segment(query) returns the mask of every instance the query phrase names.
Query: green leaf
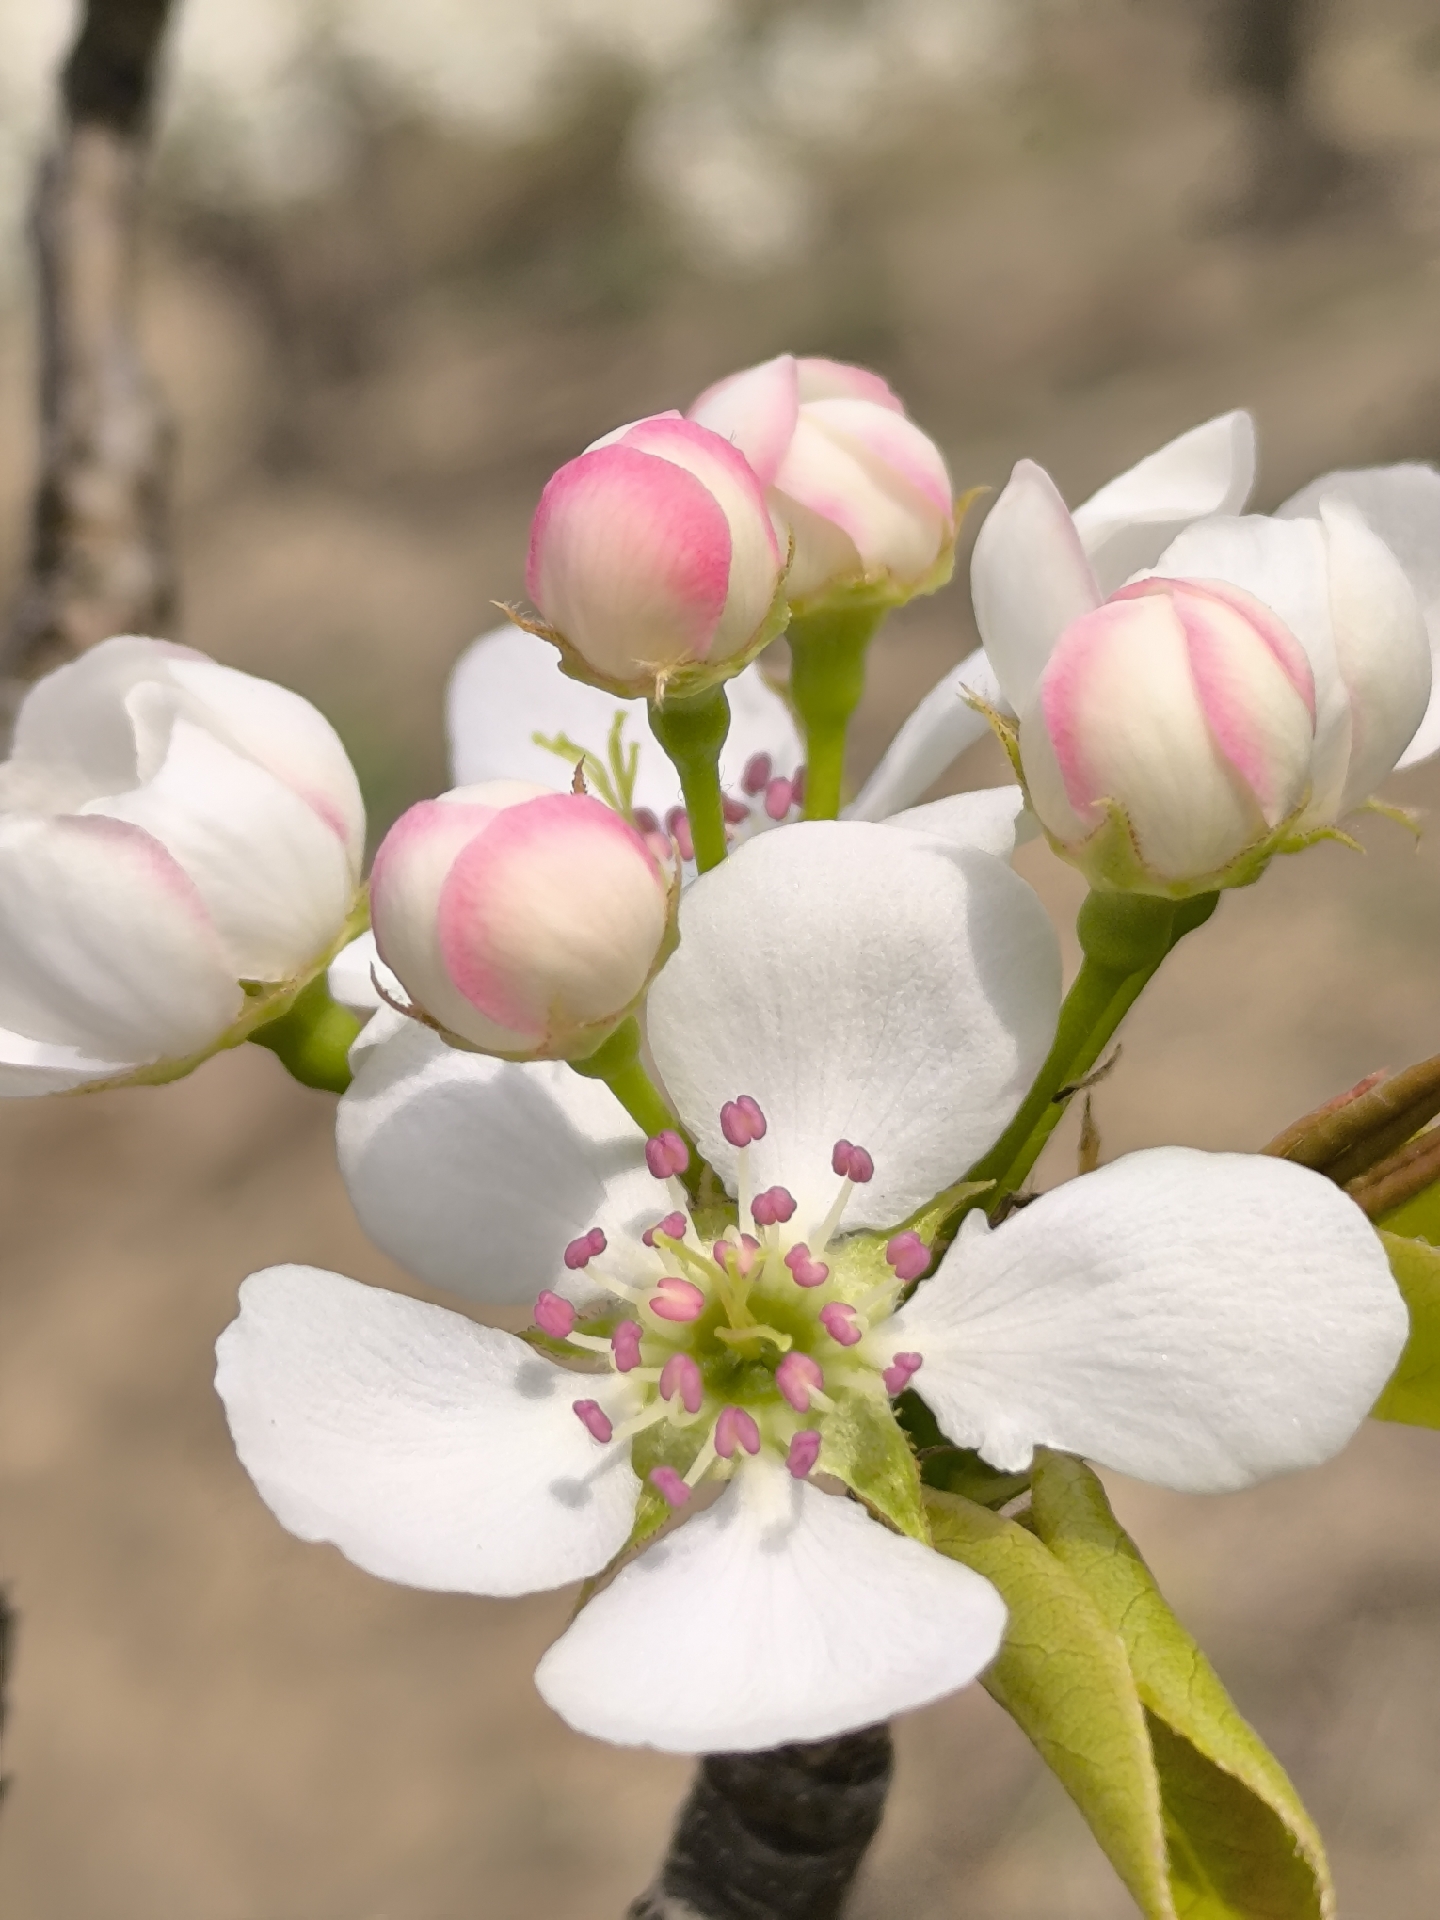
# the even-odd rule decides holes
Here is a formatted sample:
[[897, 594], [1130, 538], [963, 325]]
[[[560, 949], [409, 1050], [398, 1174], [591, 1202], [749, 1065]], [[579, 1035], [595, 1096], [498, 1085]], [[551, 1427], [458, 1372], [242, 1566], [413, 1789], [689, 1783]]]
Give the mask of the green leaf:
[[1123, 1644], [1139, 1699], [1146, 1710], [1164, 1811], [1176, 1913], [1184, 1920], [1328, 1920], [1334, 1911], [1334, 1893], [1321, 1839], [1284, 1771], [1234, 1707], [1210, 1664], [1170, 1610], [1138, 1552], [1115, 1520], [1098, 1477], [1079, 1460], [1038, 1448], [1034, 1472], [1031, 1516], [1037, 1535], [1079, 1584]]
[[957, 1496], [926, 1490], [926, 1506], [935, 1547], [987, 1577], [1001, 1593], [1010, 1615], [1005, 1642], [982, 1683], [1021, 1727], [1075, 1801], [1116, 1870], [1148, 1920], [1180, 1920], [1181, 1911], [1172, 1897], [1163, 1805], [1146, 1721], [1122, 1641], [1079, 1582], [1044, 1544], [1023, 1527]]
[[[1379, 1234], [1410, 1315], [1411, 1331], [1395, 1372], [1373, 1410], [1373, 1418], [1440, 1429], [1440, 1251], [1423, 1239], [1408, 1238], [1384, 1230]], [[1430, 1198], [1435, 1188], [1395, 1212], [1398, 1216]]]
[[918, 1466], [905, 1435], [892, 1414], [888, 1402], [860, 1392], [842, 1392], [837, 1399], [836, 1410], [823, 1421], [819, 1468], [843, 1480], [873, 1509], [898, 1530], [928, 1545], [930, 1540], [922, 1499]]

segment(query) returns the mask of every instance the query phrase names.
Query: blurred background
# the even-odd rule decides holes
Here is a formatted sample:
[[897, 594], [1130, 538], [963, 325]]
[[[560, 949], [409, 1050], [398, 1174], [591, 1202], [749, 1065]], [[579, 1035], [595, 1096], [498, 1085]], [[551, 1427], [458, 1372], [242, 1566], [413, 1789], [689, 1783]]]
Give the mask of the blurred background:
[[[1440, 18], [1426, 0], [255, 0], [184, 0], [172, 44], [144, 243], [143, 336], [179, 427], [180, 632], [222, 660], [297, 686], [336, 720], [360, 768], [378, 831], [409, 800], [445, 785], [441, 691], [457, 652], [521, 586], [526, 523], [548, 472], [614, 423], [688, 400], [721, 373], [791, 347], [879, 367], [947, 452], [958, 487], [999, 483], [1022, 452], [1049, 466], [1072, 501], [1185, 426], [1242, 403], [1260, 419], [1264, 508], [1329, 466], [1440, 456]], [[688, 1773], [684, 1763], [590, 1744], [548, 1715], [529, 1676], [571, 1599], [497, 1603], [390, 1588], [279, 1531], [235, 1463], [210, 1385], [211, 1348], [247, 1269], [291, 1257], [414, 1288], [361, 1240], [333, 1166], [330, 1099], [286, 1083], [270, 1055], [239, 1050], [174, 1088], [0, 1108], [0, 1574], [21, 1617], [0, 1826], [0, 1908], [10, 1920], [580, 1920], [618, 1914], [649, 1876]], [[1180, 1612], [1304, 1791], [1331, 1843], [1345, 1912], [1359, 1920], [1431, 1920], [1440, 1907], [1440, 1435], [1374, 1426], [1326, 1471], [1222, 1501], [1172, 1498], [1116, 1481], [1115, 1499]], [[1376, 820], [1365, 858], [1331, 847], [1279, 866], [1178, 954], [1136, 1014], [1097, 1107], [1106, 1156], [1155, 1139], [1250, 1148], [1360, 1074], [1440, 1049], [1440, 850]], [[978, 1688], [900, 1724], [898, 1785], [855, 1909], [858, 1920], [1121, 1920], [1133, 1909], [1066, 1799]], [[66, 0], [0, 0], [0, 602], [19, 589], [35, 456], [35, 345], [22, 211], [73, 16]], [[963, 582], [901, 614], [877, 646], [853, 767], [863, 775], [915, 699], [973, 642]], [[1033, 846], [1021, 863], [1065, 926], [1079, 901], [1075, 878]], [[1393, 798], [1433, 807], [1440, 773], [1397, 780]], [[1042, 1165], [1049, 1181], [1074, 1167], [1073, 1131]], [[982, 749], [952, 785], [1003, 777]]]

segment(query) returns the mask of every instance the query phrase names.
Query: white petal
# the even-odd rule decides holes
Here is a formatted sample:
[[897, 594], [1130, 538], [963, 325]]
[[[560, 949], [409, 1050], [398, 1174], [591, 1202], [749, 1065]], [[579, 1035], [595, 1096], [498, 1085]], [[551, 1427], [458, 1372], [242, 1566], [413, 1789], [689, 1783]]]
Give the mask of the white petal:
[[212, 1042], [241, 1010], [242, 994], [195, 888], [164, 848], [136, 827], [95, 818], [66, 817], [50, 820], [0, 815], [0, 895], [6, 906], [0, 921], [0, 1022], [17, 1032], [111, 1062], [145, 1062], [188, 1054]]
[[508, 1595], [552, 1588], [597, 1571], [619, 1550], [630, 1530], [639, 1487], [621, 1448], [600, 1449], [571, 1410], [575, 1398], [613, 1399], [616, 1378], [569, 1374], [506, 1333], [478, 1325], [452, 1312], [312, 1268], [287, 1265], [252, 1275], [240, 1290], [240, 1314], [218, 1341], [216, 1382], [240, 1459], [277, 1518], [301, 1539], [332, 1542], [359, 1567], [392, 1581], [439, 1590]]
[[748, 1465], [714, 1505], [644, 1552], [586, 1607], [541, 1662], [535, 1679], [542, 1696], [571, 1725], [600, 1739], [682, 1753], [752, 1751], [794, 1741], [823, 1739], [930, 1702], [968, 1683], [998, 1652], [1006, 1615], [1000, 1596], [982, 1576], [872, 1521], [859, 1504], [793, 1480], [779, 1465]]
[[356, 1078], [340, 1102], [337, 1118], [338, 1162], [361, 1224], [375, 1243], [425, 1281], [475, 1300], [531, 1302], [544, 1287], [581, 1296], [594, 1290], [562, 1264], [566, 1244], [597, 1224], [613, 1239], [637, 1235], [670, 1210], [665, 1188], [645, 1169], [643, 1137], [605, 1085], [584, 1078], [562, 1063], [510, 1063], [450, 1048], [419, 1023], [404, 1021], [393, 1036], [355, 1055]]
[[[1440, 653], [1440, 473], [1427, 464], [1407, 463], [1389, 467], [1338, 471], [1322, 476], [1285, 502], [1278, 510], [1279, 517], [1317, 517], [1322, 501], [1340, 500], [1356, 509], [1392, 551], [1404, 569], [1419, 599], [1433, 653]], [[1436, 675], [1428, 712], [1399, 763], [1403, 768], [1429, 758], [1440, 749], [1440, 675]]]
[[1048, 474], [1033, 462], [1022, 459], [985, 520], [976, 541], [971, 566], [972, 598], [978, 627], [997, 681], [1013, 711], [1026, 706], [1058, 636], [1071, 622], [1099, 604], [1102, 598], [1074, 522]]
[[1169, 1147], [1140, 1152], [1051, 1191], [989, 1234], [975, 1213], [933, 1278], [883, 1330], [886, 1345], [924, 1356], [914, 1383], [952, 1439], [1008, 1470], [1025, 1466], [1036, 1443], [1080, 1454], [1139, 1478], [1186, 1491], [1223, 1491], [1326, 1460], [1347, 1443], [1385, 1385], [1408, 1335], [1407, 1314], [1374, 1231], [1354, 1203], [1321, 1176], [1282, 1160]]
[[242, 980], [275, 981], [289, 978], [333, 943], [351, 903], [356, 877], [343, 840], [315, 809], [276, 776], [183, 715], [172, 716], [164, 759], [150, 780], [133, 790], [88, 803], [83, 812], [129, 822], [158, 839], [190, 877], [225, 945], [233, 974]]
[[1254, 484], [1256, 458], [1255, 425], [1249, 412], [1238, 410], [1220, 416], [1182, 434], [1107, 484], [1075, 511], [1073, 517], [1103, 594], [1112, 592], [1134, 573], [1154, 566], [1168, 542], [1189, 524], [1212, 514], [1235, 515], [1242, 510]]
[[327, 984], [331, 997], [357, 1013], [376, 1013], [386, 1005], [375, 985], [376, 976], [393, 999], [403, 1005], [407, 997], [400, 982], [379, 958], [373, 931], [368, 929], [338, 952], [328, 969]]
[[976, 650], [946, 674], [909, 715], [846, 814], [851, 818], [877, 821], [913, 805], [961, 754], [990, 733], [988, 721], [964, 700], [967, 690], [1002, 712], [1010, 711], [983, 648]]
[[[617, 714], [624, 715], [623, 743], [639, 749], [634, 802], [661, 817], [682, 801], [677, 774], [647, 726], [644, 702], [623, 700], [561, 674], [555, 649], [546, 641], [507, 624], [473, 642], [455, 667], [447, 697], [447, 721], [455, 782], [461, 786], [505, 778], [533, 781], [552, 787], [565, 785], [572, 762], [535, 743], [537, 732], [550, 740], [561, 734], [606, 762], [609, 733]], [[747, 760], [761, 751], [770, 753], [777, 774], [792, 775], [804, 757], [789, 709], [753, 664], [727, 684], [733, 722], [721, 759], [722, 785], [736, 791]]]
[[1032, 819], [1030, 832], [1021, 833], [1021, 821], [1025, 805], [1024, 795], [1018, 784], [1012, 784], [957, 794], [893, 815], [882, 824], [932, 837], [954, 848], [972, 848], [1006, 861], [1012, 858], [1018, 839], [1030, 837], [1037, 827]]
[[131, 1069], [137, 1063], [100, 1060], [71, 1047], [29, 1040], [24, 1036], [0, 1028], [0, 1098], [27, 1097], [72, 1090], [82, 1086], [99, 1084]]
[[1057, 940], [1035, 894], [999, 859], [890, 827], [856, 821], [791, 825], [754, 840], [687, 890], [680, 912], [681, 944], [650, 990], [649, 1037], [660, 1074], [705, 1154], [734, 1190], [736, 1156], [719, 1131], [719, 1108], [742, 1093], [758, 1100], [770, 1130], [750, 1151], [755, 1187], [782, 1183], [797, 1199], [799, 1223], [813, 1226], [827, 1211], [837, 1183], [830, 1164], [834, 1143], [842, 1137], [870, 1151], [875, 1180], [856, 1190], [845, 1217], [846, 1228], [892, 1225], [963, 1173], [1012, 1116], [1051, 1043], [1059, 1003]]

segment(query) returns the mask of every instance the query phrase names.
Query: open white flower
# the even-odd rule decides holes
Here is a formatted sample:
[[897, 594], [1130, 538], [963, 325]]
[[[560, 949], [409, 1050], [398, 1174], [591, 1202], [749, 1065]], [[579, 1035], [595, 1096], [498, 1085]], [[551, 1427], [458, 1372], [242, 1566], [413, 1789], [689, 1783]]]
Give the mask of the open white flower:
[[[684, 1522], [623, 1565], [540, 1663], [539, 1688], [572, 1725], [601, 1737], [681, 1751], [750, 1749], [837, 1733], [935, 1698], [974, 1677], [997, 1648], [1004, 1610], [987, 1584], [927, 1546], [915, 1462], [891, 1406], [908, 1385], [928, 1401], [947, 1434], [1008, 1469], [1045, 1441], [1178, 1487], [1224, 1488], [1325, 1458], [1345, 1442], [1383, 1384], [1405, 1337], [1406, 1315], [1369, 1224], [1333, 1185], [1290, 1164], [1170, 1150], [1140, 1155], [1043, 1199], [991, 1233], [969, 1227], [909, 1301], [942, 1210], [926, 1208], [992, 1141], [1014, 1111], [1049, 1045], [1060, 993], [1056, 939], [1033, 894], [994, 854], [901, 827], [819, 822], [756, 839], [687, 892], [680, 947], [651, 990], [648, 1040], [676, 1108], [733, 1198], [696, 1210], [678, 1179], [687, 1153], [677, 1134], [642, 1143], [601, 1089], [559, 1069], [444, 1055], [428, 1032], [407, 1030], [368, 1048], [340, 1114], [340, 1161], [369, 1231], [423, 1275], [484, 1300], [531, 1293], [548, 1352], [445, 1311], [309, 1269], [276, 1268], [245, 1283], [240, 1317], [221, 1339], [218, 1380], [240, 1456], [281, 1521], [383, 1576], [432, 1587], [508, 1595], [593, 1575], [678, 1507]], [[865, 1505], [816, 1485], [812, 1471], [849, 1484]], [[689, 1497], [718, 1483], [718, 1499], [691, 1517]]]

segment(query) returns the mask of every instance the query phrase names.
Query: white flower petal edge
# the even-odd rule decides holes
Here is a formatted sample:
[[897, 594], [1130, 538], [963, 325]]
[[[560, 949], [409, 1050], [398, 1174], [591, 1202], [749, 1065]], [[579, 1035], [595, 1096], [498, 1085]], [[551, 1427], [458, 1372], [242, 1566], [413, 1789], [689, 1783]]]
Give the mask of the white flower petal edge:
[[1056, 641], [1067, 626], [1100, 604], [1102, 596], [1076, 526], [1051, 477], [1033, 461], [1021, 459], [979, 531], [971, 560], [971, 587], [976, 622], [997, 681], [1012, 711], [1027, 707]]
[[0, 1029], [0, 1097], [31, 1097], [93, 1085], [131, 1070], [137, 1063], [100, 1059], [68, 1046], [34, 1041], [6, 1029]]
[[930, 837], [954, 848], [971, 848], [1008, 862], [1018, 843], [1038, 833], [1038, 824], [1025, 810], [1024, 795], [1017, 783], [992, 788], [967, 791], [894, 814], [880, 824]]
[[[563, 675], [553, 645], [508, 623], [480, 637], [467, 648], [453, 671], [445, 703], [454, 783], [467, 786], [497, 779], [520, 779], [562, 788], [570, 773], [565, 760], [535, 742], [536, 732], [551, 738], [562, 733], [603, 759], [616, 713], [626, 714], [625, 742], [640, 747], [634, 802], [661, 817], [681, 800], [678, 778], [648, 726], [643, 702], [625, 700]], [[792, 778], [804, 755], [787, 703], [752, 664], [727, 684], [732, 726], [721, 756], [721, 780], [727, 791], [737, 790], [747, 762], [758, 753], [770, 754], [775, 773]]]
[[566, 1244], [597, 1224], [610, 1236], [637, 1235], [655, 1222], [657, 1188], [645, 1165], [643, 1137], [607, 1087], [555, 1062], [511, 1063], [451, 1048], [421, 1024], [394, 1015], [397, 1024], [382, 1044], [355, 1051], [355, 1079], [339, 1103], [336, 1156], [362, 1228], [375, 1243], [421, 1279], [472, 1300], [530, 1302], [544, 1288], [583, 1300], [595, 1290], [562, 1263]]
[[[1357, 511], [1397, 558], [1416, 593], [1427, 629], [1432, 659], [1440, 663], [1440, 472], [1419, 462], [1380, 468], [1336, 471], [1322, 476], [1291, 497], [1277, 510], [1278, 518], [1316, 518], [1323, 502], [1340, 501]], [[1432, 691], [1426, 716], [1397, 764], [1402, 768], [1427, 760], [1440, 750], [1440, 668], [1432, 673]]]
[[[399, 1583], [438, 1590], [510, 1595], [564, 1585], [603, 1568], [629, 1536], [639, 1486], [621, 1450], [601, 1458], [571, 1408], [579, 1382], [511, 1335], [478, 1325], [450, 1311], [309, 1267], [284, 1266], [252, 1275], [240, 1289], [240, 1314], [218, 1340], [216, 1380], [239, 1458], [280, 1523], [303, 1540], [331, 1542], [364, 1570]], [[584, 1380], [584, 1391], [619, 1412], [625, 1391], [610, 1379]]]
[[[327, 986], [332, 998], [358, 1013], [375, 1013], [386, 1005], [374, 983], [377, 976], [391, 998], [403, 1004], [406, 999], [403, 987], [379, 957], [373, 930], [368, 929], [340, 950], [327, 971]], [[355, 1045], [373, 1045], [380, 1035], [373, 1020], [363, 1030]]]
[[961, 754], [990, 733], [987, 718], [966, 702], [966, 692], [975, 694], [989, 706], [1009, 711], [983, 647], [950, 670], [911, 712], [845, 815], [849, 818], [877, 821], [913, 805]]
[[631, 1562], [583, 1611], [540, 1662], [536, 1678], [541, 1695], [571, 1726], [602, 1739], [681, 1753], [758, 1750], [789, 1741], [822, 1739], [935, 1700], [972, 1680], [999, 1651], [1005, 1608], [993, 1586], [972, 1571], [879, 1525], [856, 1503], [791, 1479], [782, 1467], [748, 1465], [710, 1508]]
[[1375, 1233], [1356, 1205], [1323, 1177], [1281, 1160], [1169, 1147], [1138, 1152], [1050, 1192], [991, 1232], [975, 1212], [933, 1277], [883, 1329], [886, 1345], [924, 1355], [914, 1383], [951, 1439], [1007, 1471], [1023, 1468], [1037, 1443], [1072, 1452], [1153, 1483], [1195, 1493], [1239, 1489], [1272, 1474], [1319, 1464], [1340, 1450], [1365, 1418], [1396, 1363], [1408, 1334], [1408, 1316]]
[[841, 1137], [865, 1147], [874, 1160], [874, 1181], [855, 1190], [846, 1213], [846, 1229], [893, 1225], [961, 1175], [1013, 1115], [1051, 1043], [1059, 1004], [1060, 976], [1057, 938], [1034, 892], [998, 858], [894, 827], [856, 822], [813, 822], [756, 838], [690, 887], [681, 903], [681, 944], [650, 989], [649, 1038], [658, 1070], [705, 1156], [733, 1189], [738, 1159], [719, 1128], [720, 1106], [744, 1093], [757, 1100], [770, 1125], [766, 1136], [748, 1149], [756, 1189], [779, 1181], [795, 1196], [801, 1220], [824, 1216], [834, 1192], [831, 1150]]

